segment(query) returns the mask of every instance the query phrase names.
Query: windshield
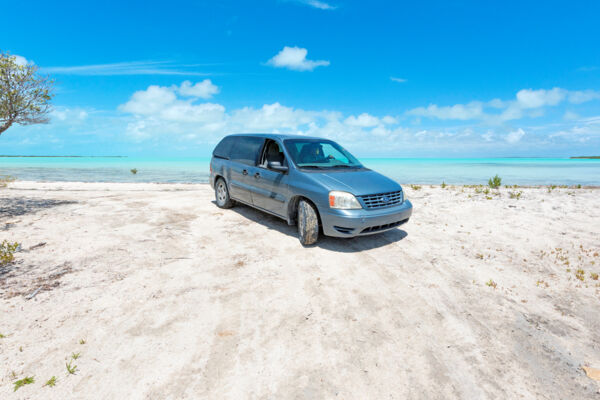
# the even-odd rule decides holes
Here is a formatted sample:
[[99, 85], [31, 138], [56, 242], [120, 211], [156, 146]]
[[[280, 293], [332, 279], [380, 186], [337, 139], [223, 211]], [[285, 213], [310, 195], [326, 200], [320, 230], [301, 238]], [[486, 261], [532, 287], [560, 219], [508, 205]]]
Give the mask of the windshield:
[[345, 149], [338, 144], [330, 140], [314, 139], [286, 139], [284, 144], [292, 160], [298, 167], [303, 168], [325, 169], [332, 168], [362, 168], [361, 163]]

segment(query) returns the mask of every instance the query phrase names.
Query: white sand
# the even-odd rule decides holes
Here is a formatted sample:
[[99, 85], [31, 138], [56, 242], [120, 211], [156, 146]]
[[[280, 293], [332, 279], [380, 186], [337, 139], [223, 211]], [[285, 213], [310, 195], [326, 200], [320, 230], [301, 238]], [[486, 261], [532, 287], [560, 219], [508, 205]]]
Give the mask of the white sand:
[[[125, 399], [202, 398], [223, 399], [256, 398], [288, 399], [491, 398], [599, 398], [600, 385], [583, 374], [582, 365], [600, 367], [600, 281], [591, 279], [590, 272], [600, 273], [600, 189], [522, 189], [521, 200], [509, 199], [508, 188], [490, 200], [470, 187], [405, 189], [415, 208], [410, 223], [381, 235], [349, 240], [322, 238], [316, 247], [303, 248], [297, 240], [295, 227], [244, 206], [222, 211], [213, 204], [213, 193], [207, 185], [101, 184], [17, 182], [0, 191], [0, 239], [18, 240], [25, 249], [45, 241], [46, 245], [16, 254], [17, 263], [0, 271], [0, 341], [0, 399], [78, 398]], [[64, 364], [73, 353], [79, 353], [76, 375], [68, 375]], [[14, 380], [33, 375], [36, 382], [13, 392]], [[57, 376], [56, 387], [42, 387], [51, 376]], [[575, 278], [577, 268], [585, 270], [584, 282]], [[42, 288], [32, 300], [24, 297]], [[497, 287], [485, 285], [491, 279]]]

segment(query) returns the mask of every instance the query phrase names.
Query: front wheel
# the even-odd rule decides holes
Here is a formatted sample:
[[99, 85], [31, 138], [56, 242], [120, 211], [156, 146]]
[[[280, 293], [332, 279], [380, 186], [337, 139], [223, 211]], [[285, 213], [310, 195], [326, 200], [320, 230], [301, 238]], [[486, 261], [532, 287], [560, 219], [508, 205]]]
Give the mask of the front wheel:
[[310, 203], [304, 200], [300, 200], [298, 207], [297, 224], [298, 225], [299, 239], [302, 245], [311, 245], [317, 242], [318, 237], [319, 227], [317, 212], [314, 206]]
[[230, 208], [234, 206], [234, 202], [230, 198], [227, 186], [223, 178], [218, 178], [218, 179], [215, 185], [215, 195], [217, 206], [221, 208]]

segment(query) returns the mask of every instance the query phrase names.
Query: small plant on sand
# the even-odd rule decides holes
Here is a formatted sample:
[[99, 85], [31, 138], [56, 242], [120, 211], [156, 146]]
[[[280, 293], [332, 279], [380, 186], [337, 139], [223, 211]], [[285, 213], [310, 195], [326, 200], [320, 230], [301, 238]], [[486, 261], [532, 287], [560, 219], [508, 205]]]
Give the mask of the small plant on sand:
[[68, 361], [70, 362], [66, 363], [66, 368], [69, 374], [75, 374], [77, 370], [77, 365], [72, 364], [72, 361]]
[[131, 173], [135, 175], [136, 173], [137, 175], [138, 170], [135, 168], [134, 168], [130, 170]]
[[4, 334], [0, 333], [0, 339], [1, 339], [6, 337]]
[[45, 386], [54, 387], [56, 383], [57, 378], [54, 376], [53, 376], [43, 385]]
[[549, 287], [549, 284], [543, 280], [539, 280], [536, 282], [536, 286], [537, 286], [540, 287], [538, 286], [547, 287], [545, 288]]
[[441, 187], [443, 189], [447, 188], [445, 187], [447, 186], [445, 182], [442, 182]]
[[73, 360], [77, 360], [80, 357], [81, 353], [79, 352], [77, 353], [72, 353], [71, 357]]
[[83, 339], [80, 339], [79, 344], [81, 345], [83, 345], [87, 342]]
[[520, 199], [521, 195], [522, 195], [522, 191], [513, 191], [509, 192], [509, 198], [514, 199]]
[[580, 281], [584, 281], [585, 277], [585, 271], [582, 269], [578, 269], [575, 273], [576, 278], [580, 280]]
[[11, 243], [5, 240], [0, 244], [0, 266], [6, 265], [10, 263], [14, 260], [14, 254], [17, 250], [19, 248], [20, 244], [16, 242]]
[[34, 383], [35, 381], [33, 376], [29, 376], [31, 377], [26, 377], [22, 379], [18, 380], [14, 382], [14, 392], [18, 391], [17, 390], [25, 385]]
[[598, 273], [590, 273], [590, 276], [592, 280], [598, 280], [599, 278], [599, 277]]
[[493, 287], [495, 290], [497, 286], [497, 283], [491, 279], [485, 284], [489, 287]]
[[421, 189], [422, 187], [420, 185], [416, 185], [412, 184], [410, 185], [411, 189], [412, 189], [416, 191]]
[[583, 187], [581, 186], [583, 185], [580, 184], [576, 185], [577, 190], [578, 189], [581, 189]]
[[498, 189], [501, 185], [501, 178], [496, 174], [494, 177], [489, 179], [488, 182], [488, 186], [493, 189]]
[[3, 188], [7, 186], [7, 184], [15, 181], [15, 178], [10, 176], [0, 176], [0, 188]]

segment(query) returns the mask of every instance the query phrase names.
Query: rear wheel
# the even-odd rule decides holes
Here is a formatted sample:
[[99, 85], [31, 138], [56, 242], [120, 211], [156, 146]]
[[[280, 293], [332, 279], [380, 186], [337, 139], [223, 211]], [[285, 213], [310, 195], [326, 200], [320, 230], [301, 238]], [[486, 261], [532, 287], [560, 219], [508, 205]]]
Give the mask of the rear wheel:
[[299, 239], [302, 245], [311, 245], [317, 242], [318, 237], [319, 227], [317, 212], [314, 206], [310, 203], [301, 199], [298, 205], [297, 226], [298, 224]]
[[227, 186], [223, 178], [218, 178], [215, 187], [215, 195], [217, 206], [221, 208], [230, 208], [234, 206], [234, 202], [230, 198]]

